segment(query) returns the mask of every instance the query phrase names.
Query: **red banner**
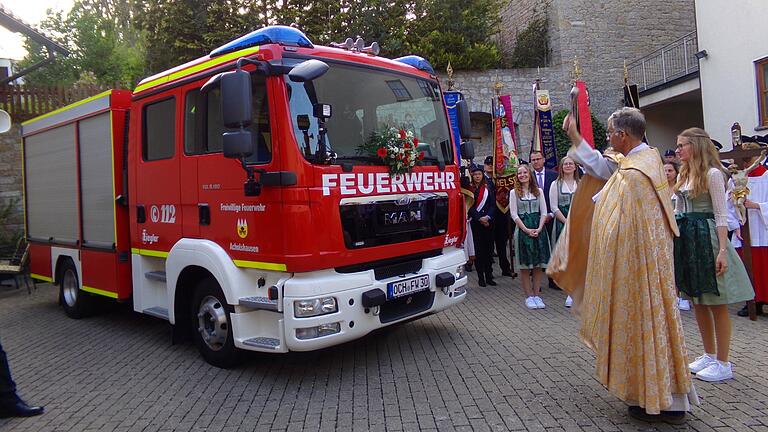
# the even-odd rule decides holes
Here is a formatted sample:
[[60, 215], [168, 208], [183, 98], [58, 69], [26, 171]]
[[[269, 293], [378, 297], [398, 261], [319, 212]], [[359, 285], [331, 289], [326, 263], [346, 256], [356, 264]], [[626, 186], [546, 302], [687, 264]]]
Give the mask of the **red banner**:
[[579, 93], [577, 98], [580, 132], [583, 138], [594, 148], [594, 140], [593, 129], [589, 104], [589, 97], [585, 82], [581, 81], [574, 82], [579, 90]]

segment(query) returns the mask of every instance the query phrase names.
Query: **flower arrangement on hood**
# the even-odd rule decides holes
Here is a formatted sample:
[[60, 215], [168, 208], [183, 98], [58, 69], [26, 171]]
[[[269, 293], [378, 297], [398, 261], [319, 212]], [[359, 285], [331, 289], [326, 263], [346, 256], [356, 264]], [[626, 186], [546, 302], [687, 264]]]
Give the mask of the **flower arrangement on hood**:
[[410, 130], [394, 128], [385, 128], [378, 131], [374, 131], [371, 135], [367, 143], [362, 146], [361, 150], [375, 155], [384, 161], [389, 167], [390, 173], [395, 174], [407, 173], [416, 165], [417, 161], [423, 160], [424, 156], [424, 152], [418, 150], [419, 141]]

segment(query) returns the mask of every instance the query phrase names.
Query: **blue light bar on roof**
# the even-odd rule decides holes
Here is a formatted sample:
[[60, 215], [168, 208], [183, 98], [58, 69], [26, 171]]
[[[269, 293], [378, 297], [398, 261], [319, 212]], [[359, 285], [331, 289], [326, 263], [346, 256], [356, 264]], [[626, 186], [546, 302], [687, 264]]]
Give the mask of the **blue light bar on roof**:
[[418, 69], [429, 73], [435, 75], [434, 69], [429, 62], [425, 59], [419, 56], [414, 55], [410, 55], [394, 59], [397, 61], [414, 67]]
[[214, 57], [233, 52], [250, 47], [268, 44], [275, 43], [287, 46], [296, 46], [308, 48], [314, 48], [313, 44], [300, 30], [286, 26], [277, 25], [263, 28], [245, 35], [215, 49], [210, 53], [210, 57]]

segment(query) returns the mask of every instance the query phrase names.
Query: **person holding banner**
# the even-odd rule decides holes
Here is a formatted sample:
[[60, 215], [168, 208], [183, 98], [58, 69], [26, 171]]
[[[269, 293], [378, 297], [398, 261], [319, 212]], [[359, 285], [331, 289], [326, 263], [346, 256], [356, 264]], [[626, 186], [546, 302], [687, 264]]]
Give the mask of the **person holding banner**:
[[[552, 183], [549, 189], [549, 202], [555, 219], [553, 228], [552, 241], [552, 248], [554, 248], [560, 235], [564, 228], [568, 215], [572, 199], [578, 185], [579, 178], [575, 161], [570, 157], [566, 156], [560, 159], [558, 174], [556, 181]], [[565, 302], [565, 307], [571, 307], [573, 303], [572, 297], [568, 296]]]
[[474, 164], [470, 168], [472, 180], [471, 186], [474, 193], [474, 201], [468, 212], [475, 251], [475, 264], [478, 276], [478, 282], [481, 287], [497, 285], [493, 278], [491, 265], [493, 238], [493, 227], [492, 222], [496, 209], [495, 197], [492, 189], [488, 184], [481, 166]]
[[542, 309], [546, 307], [540, 296], [541, 290], [542, 269], [546, 267], [550, 257], [550, 247], [546, 228], [547, 208], [543, 191], [539, 186], [529, 165], [521, 164], [518, 168], [516, 185], [509, 193], [509, 212], [516, 227], [513, 238], [513, 243], [516, 249], [514, 261], [515, 269], [521, 275], [523, 288], [526, 295], [525, 306], [530, 309]]
[[671, 205], [671, 194], [658, 151], [642, 142], [645, 131], [645, 118], [638, 109], [625, 107], [613, 113], [608, 122], [608, 138], [616, 154], [606, 158], [583, 139], [571, 114], [564, 119], [563, 127], [573, 144], [568, 154], [583, 165], [589, 177], [608, 180], [594, 198], [594, 211], [591, 226], [578, 227], [568, 222], [568, 229], [589, 229], [590, 237], [584, 286], [579, 287], [583, 294], [572, 292], [573, 297], [579, 298], [580, 339], [596, 353], [596, 377], [613, 395], [629, 404], [628, 413], [631, 417], [648, 422], [685, 423], [691, 400], [698, 401], [688, 368], [686, 344], [677, 301], [673, 261], [673, 237], [679, 234]]

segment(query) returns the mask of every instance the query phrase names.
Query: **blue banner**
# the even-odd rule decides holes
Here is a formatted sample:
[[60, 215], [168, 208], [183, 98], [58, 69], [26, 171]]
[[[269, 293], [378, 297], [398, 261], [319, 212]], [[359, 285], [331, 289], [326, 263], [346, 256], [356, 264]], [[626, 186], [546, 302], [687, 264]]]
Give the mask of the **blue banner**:
[[558, 165], [552, 120], [551, 101], [547, 90], [537, 90], [535, 92], [535, 103], [537, 119], [538, 137], [540, 146], [538, 147], [541, 151], [545, 160], [545, 167], [549, 169], [556, 169]]
[[457, 102], [463, 99], [463, 95], [457, 91], [444, 91], [444, 102], [446, 106], [453, 135], [457, 154], [460, 160], [461, 157], [460, 152], [461, 138], [459, 130], [457, 106]]

